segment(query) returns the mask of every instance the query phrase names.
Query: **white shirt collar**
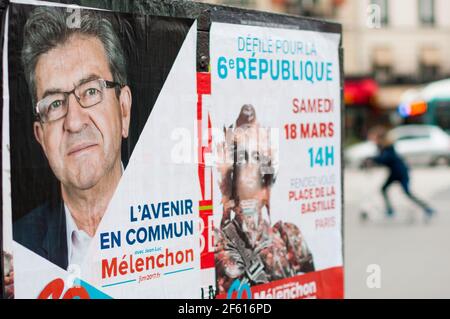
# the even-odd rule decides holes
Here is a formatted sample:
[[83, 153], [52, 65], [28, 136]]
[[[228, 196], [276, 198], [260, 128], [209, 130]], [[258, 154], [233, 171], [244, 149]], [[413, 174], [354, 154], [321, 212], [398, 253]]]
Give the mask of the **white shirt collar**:
[[[88, 245], [92, 238], [84, 231], [79, 229], [75, 222], [69, 209], [66, 204], [64, 204], [66, 220], [66, 228], [68, 255], [68, 265], [75, 264], [81, 265], [82, 257], [79, 255], [85, 255]], [[82, 240], [82, 245], [78, 244]]]
[[[87, 253], [87, 247], [88, 249], [87, 243], [93, 239], [84, 231], [79, 229], [74, 220], [67, 205], [64, 203], [65, 214], [66, 220], [66, 232], [68, 259], [68, 265], [75, 263], [81, 262], [81, 260], [77, 260], [76, 256], [74, 261], [74, 243], [75, 237], [84, 242], [84, 244], [79, 247], [75, 247], [75, 249], [80, 250], [80, 249], [83, 251], [77, 251], [77, 257], [79, 253], [80, 254]], [[121, 161], [121, 171], [123, 175], [124, 170], [124, 166]]]

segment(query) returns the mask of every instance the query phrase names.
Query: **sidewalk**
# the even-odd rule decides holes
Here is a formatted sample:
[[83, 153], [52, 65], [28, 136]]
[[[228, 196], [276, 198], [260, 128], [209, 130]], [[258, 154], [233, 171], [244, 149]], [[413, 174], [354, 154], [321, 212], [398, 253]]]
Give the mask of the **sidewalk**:
[[[391, 224], [384, 222], [361, 224], [359, 218], [359, 209], [363, 199], [362, 196], [367, 195], [363, 187], [374, 189], [381, 185], [385, 176], [385, 171], [378, 169], [369, 174], [354, 170], [345, 171], [345, 203], [346, 207], [344, 227], [345, 245], [345, 276], [346, 298], [450, 298], [450, 170], [447, 166], [439, 168], [416, 168], [412, 170], [412, 190], [432, 205], [439, 213], [429, 225], [423, 224], [423, 213], [409, 202], [398, 186], [393, 187], [389, 194], [393, 200], [399, 220]], [[381, 268], [381, 288], [368, 288], [365, 281], [369, 275], [366, 267], [371, 264], [378, 264]], [[380, 207], [383, 207], [380, 194], [377, 193], [371, 200], [376, 200]], [[401, 221], [413, 217], [414, 224], [408, 224]]]

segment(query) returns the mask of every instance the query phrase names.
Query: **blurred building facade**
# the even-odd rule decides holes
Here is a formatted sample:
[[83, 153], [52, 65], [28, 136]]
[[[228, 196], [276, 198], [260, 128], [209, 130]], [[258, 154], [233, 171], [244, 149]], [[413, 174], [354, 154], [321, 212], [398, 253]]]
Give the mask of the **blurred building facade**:
[[345, 0], [336, 12], [335, 19], [343, 24], [344, 31], [343, 42], [345, 50], [345, 70], [347, 75], [358, 74], [373, 74], [378, 83], [383, 84], [424, 83], [450, 76], [450, 1], [446, 0]]
[[234, 6], [265, 11], [313, 17], [327, 17], [331, 18], [336, 15], [335, 9], [342, 0], [199, 0], [200, 2], [204, 2], [225, 5]]
[[406, 92], [413, 90], [427, 83], [450, 77], [450, 1], [446, 0], [344, 0], [336, 11], [334, 19], [343, 25], [344, 66], [347, 80], [372, 78], [378, 84], [378, 89], [369, 103], [356, 105], [351, 101], [352, 97], [346, 94], [346, 133], [348, 137], [364, 138], [365, 133], [369, 127], [375, 124], [395, 125], [405, 122], [422, 122], [422, 117], [418, 116], [414, 118], [401, 119], [398, 113], [397, 108]]

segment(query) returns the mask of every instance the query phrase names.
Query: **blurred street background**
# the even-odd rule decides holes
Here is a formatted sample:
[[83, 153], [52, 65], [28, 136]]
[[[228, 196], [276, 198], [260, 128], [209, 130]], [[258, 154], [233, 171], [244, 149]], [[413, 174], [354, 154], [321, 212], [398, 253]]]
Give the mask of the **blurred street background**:
[[[346, 298], [450, 298], [450, 253], [447, 247], [450, 242], [450, 170], [446, 167], [428, 168], [422, 167], [411, 170], [411, 186], [414, 191], [429, 202], [438, 213], [428, 224], [424, 223], [424, 213], [410, 202], [403, 193], [399, 185], [393, 186], [389, 195], [396, 200], [394, 208], [397, 214], [393, 221], [387, 221], [383, 218], [384, 210], [381, 194], [377, 192], [386, 177], [386, 171], [382, 169], [374, 169], [368, 173], [354, 168], [345, 170], [345, 214], [344, 218], [345, 294]], [[369, 274], [368, 267], [374, 264], [380, 266], [381, 288], [369, 288], [366, 283]], [[367, 202], [373, 203], [373, 221], [361, 222], [360, 212]]]
[[[345, 201], [344, 224], [345, 256], [345, 298], [450, 298], [450, 188], [450, 1], [446, 0], [209, 0], [204, 2], [215, 3], [318, 18], [341, 23], [343, 28], [345, 87], [345, 144]], [[393, 220], [386, 221], [385, 210], [380, 190], [387, 173], [383, 168], [361, 169], [365, 159], [378, 153], [376, 146], [367, 140], [367, 132], [378, 124], [390, 129], [396, 151], [411, 165], [411, 187], [413, 191], [436, 209], [437, 215], [428, 223], [424, 223], [424, 213], [410, 203], [397, 184], [388, 191], [397, 214]], [[371, 264], [380, 270], [381, 288], [369, 288], [367, 281]], [[370, 218], [364, 222], [360, 218], [363, 210]]]

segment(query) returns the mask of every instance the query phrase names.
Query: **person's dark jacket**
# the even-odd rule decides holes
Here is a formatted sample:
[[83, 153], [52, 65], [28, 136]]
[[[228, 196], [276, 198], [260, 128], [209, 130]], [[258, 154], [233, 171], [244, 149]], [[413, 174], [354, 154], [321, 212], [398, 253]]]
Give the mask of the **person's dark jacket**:
[[15, 241], [60, 267], [66, 270], [68, 265], [68, 252], [66, 230], [66, 222], [64, 204], [61, 202], [53, 204], [48, 202], [36, 208], [26, 215], [13, 223], [13, 237]]
[[401, 180], [405, 179], [409, 179], [409, 169], [404, 161], [398, 154], [395, 150], [394, 145], [390, 145], [385, 147], [380, 147], [380, 154], [371, 159], [378, 164], [386, 166], [390, 171], [390, 176], [394, 179]]

